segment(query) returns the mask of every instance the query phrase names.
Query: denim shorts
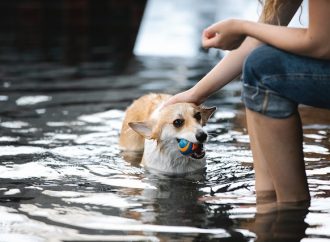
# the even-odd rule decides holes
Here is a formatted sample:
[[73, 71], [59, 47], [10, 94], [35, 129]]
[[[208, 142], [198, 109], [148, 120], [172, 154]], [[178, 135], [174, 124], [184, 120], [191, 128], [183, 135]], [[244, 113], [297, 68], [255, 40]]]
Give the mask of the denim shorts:
[[251, 53], [246, 59], [243, 67], [242, 76], [243, 87], [242, 92], [242, 99], [246, 107], [252, 110], [273, 118], [286, 118], [297, 112], [298, 105], [301, 104], [330, 109], [330, 60], [321, 60], [292, 54], [268, 45], [262, 45], [251, 52]]

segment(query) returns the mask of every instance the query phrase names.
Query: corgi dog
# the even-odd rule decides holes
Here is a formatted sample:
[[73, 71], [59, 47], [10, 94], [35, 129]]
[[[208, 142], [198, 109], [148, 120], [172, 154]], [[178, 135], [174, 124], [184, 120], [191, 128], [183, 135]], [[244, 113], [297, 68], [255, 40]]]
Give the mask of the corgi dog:
[[[121, 130], [119, 144], [122, 150], [126, 152], [143, 152], [141, 164], [148, 169], [159, 172], [163, 174], [170, 174], [172, 175], [190, 173], [204, 169], [206, 164], [205, 153], [203, 145], [207, 140], [209, 134], [202, 128], [216, 109], [215, 107], [209, 108], [198, 106], [191, 103], [177, 103], [163, 107], [163, 104], [172, 96], [165, 94], [149, 94], [139, 98], [131, 104], [126, 111]], [[182, 138], [196, 145], [198, 148], [188, 155], [183, 155], [178, 148], [178, 143]]]

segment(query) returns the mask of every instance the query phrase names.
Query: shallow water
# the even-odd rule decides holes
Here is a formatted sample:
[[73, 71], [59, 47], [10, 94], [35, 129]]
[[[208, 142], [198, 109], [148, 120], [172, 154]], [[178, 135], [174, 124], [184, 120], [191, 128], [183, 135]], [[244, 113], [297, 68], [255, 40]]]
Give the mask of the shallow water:
[[[1, 219], [0, 228], [1, 241], [184, 241], [285, 241], [324, 241], [330, 239], [329, 156], [330, 129], [328, 113], [306, 108], [301, 109], [304, 119], [306, 167], [312, 196], [312, 204], [308, 211], [288, 212], [259, 216], [255, 215], [254, 173], [251, 165], [252, 159], [244, 121], [244, 113], [239, 96], [240, 82], [234, 82], [209, 100], [208, 104], [217, 106], [218, 110], [207, 127], [212, 137], [207, 147], [207, 170], [204, 178], [193, 179], [160, 177], [149, 174], [137, 164], [131, 164], [123, 159], [117, 145], [119, 132], [125, 108], [134, 98], [149, 92], [176, 92], [191, 85], [214, 64], [215, 59], [202, 55], [196, 59], [143, 57], [132, 59], [120, 75], [113, 75], [107, 65], [96, 63], [70, 68], [50, 63], [34, 64], [3, 68], [3, 81], [1, 91], [1, 116], [0, 215]], [[95, 71], [109, 71], [106, 75], [94, 76]]]
[[[188, 58], [141, 56], [129, 59], [103, 59], [97, 61], [93, 58], [80, 60], [73, 65], [66, 65], [59, 56], [64, 50], [52, 49], [53, 61], [40, 60], [39, 51], [31, 50], [19, 55], [10, 48], [6, 50], [1, 49], [0, 74], [0, 241], [138, 241], [300, 241], [309, 242], [330, 240], [330, 184], [329, 180], [330, 140], [330, 112], [306, 107], [301, 108], [304, 126], [304, 148], [307, 172], [312, 199], [309, 210], [273, 213], [266, 215], [255, 215], [254, 174], [248, 136], [246, 131], [244, 110], [240, 100], [240, 81], [233, 82], [208, 100], [208, 104], [219, 108], [206, 127], [212, 137], [207, 145], [207, 169], [203, 176], [193, 177], [167, 177], [150, 174], [136, 163], [125, 161], [118, 147], [118, 137], [125, 109], [135, 98], [150, 92], [175, 93], [191, 86], [198, 80], [218, 61], [214, 54], [208, 55], [202, 52], [195, 46], [195, 50], [182, 49], [184, 55], [193, 52], [195, 56]], [[215, 13], [211, 11], [213, 4], [217, 3], [218, 16], [231, 13], [229, 7], [222, 11], [223, 1], [213, 1], [200, 11], [199, 6], [192, 9], [185, 7], [190, 1], [184, 1], [180, 8], [173, 8], [173, 1], [167, 1], [167, 11], [158, 16], [158, 22], [177, 9], [176, 22], [189, 22], [195, 18], [210, 22]], [[196, 33], [178, 31], [181, 35], [171, 35], [172, 41], [183, 41], [182, 36], [196, 37]], [[90, 51], [99, 57], [101, 52], [109, 49], [101, 47]], [[195, 31], [200, 31], [201, 21], [196, 21]], [[181, 51], [178, 44], [173, 53]], [[190, 12], [196, 14], [189, 17]], [[162, 26], [156, 24], [152, 28]]]

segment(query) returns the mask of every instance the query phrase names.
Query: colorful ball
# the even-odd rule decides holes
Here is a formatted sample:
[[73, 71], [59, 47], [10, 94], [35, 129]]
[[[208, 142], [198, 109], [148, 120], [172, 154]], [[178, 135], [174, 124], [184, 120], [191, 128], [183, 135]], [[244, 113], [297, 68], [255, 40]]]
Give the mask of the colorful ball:
[[189, 155], [193, 153], [194, 145], [194, 144], [184, 139], [180, 139], [178, 142], [178, 147], [181, 154], [185, 155]]

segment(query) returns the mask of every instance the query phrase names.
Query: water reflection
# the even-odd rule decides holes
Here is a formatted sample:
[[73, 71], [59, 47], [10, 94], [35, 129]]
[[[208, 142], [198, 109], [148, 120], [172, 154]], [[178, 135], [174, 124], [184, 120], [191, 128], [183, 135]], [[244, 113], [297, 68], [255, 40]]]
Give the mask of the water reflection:
[[[198, 73], [206, 72], [213, 62], [203, 61], [204, 65], [187, 60], [181, 60], [176, 63], [161, 58], [156, 61], [140, 58], [140, 68], [130, 75], [110, 76], [102, 78], [85, 77], [78, 81], [82, 88], [88, 88], [92, 79], [94, 86], [104, 87], [107, 79], [113, 81], [105, 91], [96, 88], [83, 92], [75, 90], [64, 95], [59, 86], [71, 88], [72, 82], [68, 82], [72, 74], [67, 72], [67, 78], [58, 78], [53, 92], [43, 94], [37, 93], [29, 105], [18, 105], [16, 101], [23, 97], [33, 97], [33, 94], [20, 94], [20, 87], [24, 89], [25, 82], [12, 84], [7, 100], [2, 102], [1, 125], [0, 180], [1, 215], [10, 226], [0, 228], [13, 237], [12, 228], [19, 234], [16, 238], [31, 238], [42, 241], [51, 236], [57, 242], [69, 238], [73, 240], [116, 240], [118, 235], [123, 236], [124, 240], [155, 241], [159, 240], [242, 241], [283, 241], [288, 240], [297, 241], [301, 238], [308, 242], [312, 237], [329, 238], [327, 231], [330, 223], [327, 219], [329, 209], [328, 205], [329, 191], [329, 128], [322, 123], [322, 118], [316, 119], [317, 115], [309, 120], [308, 109], [302, 108], [303, 118], [307, 117], [304, 125], [306, 166], [313, 201], [309, 213], [289, 212], [282, 212], [266, 215], [255, 215], [254, 173], [251, 163], [252, 159], [245, 124], [243, 110], [239, 103], [230, 103], [225, 100], [227, 95], [239, 95], [239, 86], [234, 83], [210, 101], [210, 105], [217, 105], [221, 108], [210, 121], [208, 129], [212, 137], [206, 148], [207, 152], [207, 169], [204, 176], [193, 179], [156, 176], [147, 173], [139, 164], [126, 162], [121, 155], [117, 145], [119, 132], [125, 108], [131, 99], [145, 92], [143, 84], [149, 82], [153, 75], [159, 76], [165, 68], [165, 72], [173, 67], [178, 64], [187, 66], [187, 80], [192, 79]], [[177, 81], [172, 79], [175, 75], [163, 76], [166, 90], [181, 89], [193, 81], [187, 81], [185, 85], [173, 86]], [[47, 96], [52, 98], [43, 102], [37, 102], [39, 96]], [[28, 82], [38, 90], [38, 80]], [[126, 89], [134, 76], [135, 81], [133, 86]], [[47, 88], [51, 89], [53, 84], [47, 83]], [[35, 110], [45, 110], [36, 114]], [[62, 231], [60, 235], [53, 231]]]
[[[7, 22], [2, 20], [0, 29], [4, 35], [0, 36], [3, 46], [14, 45], [9, 49], [1, 49], [0, 104], [0, 235], [8, 241], [59, 241], [288, 241], [313, 241], [317, 239], [330, 240], [329, 204], [330, 116], [328, 111], [302, 107], [301, 111], [304, 124], [304, 147], [307, 173], [312, 197], [310, 210], [280, 212], [264, 215], [256, 215], [254, 187], [254, 174], [246, 127], [244, 110], [240, 101], [240, 81], [232, 83], [208, 100], [207, 105], [220, 107], [206, 128], [212, 136], [207, 146], [207, 170], [201, 176], [185, 177], [168, 177], [151, 175], [130, 156], [124, 158], [118, 147], [118, 136], [125, 109], [132, 100], [148, 92], [161, 92], [174, 93], [191, 86], [219, 60], [202, 52], [195, 58], [136, 57], [129, 59], [113, 59], [109, 57], [113, 46], [109, 43], [111, 35], [101, 31], [106, 28], [102, 21], [109, 12], [110, 1], [100, 1], [100, 7], [93, 2], [83, 0], [64, 7], [64, 1], [2, 1], [0, 10]], [[38, 34], [35, 30], [27, 34], [26, 48], [21, 40], [24, 36], [16, 31], [40, 25], [53, 27], [45, 29]], [[89, 40], [84, 34], [86, 21], [101, 25], [93, 31], [94, 40]], [[94, 18], [86, 18], [86, 3], [102, 13]], [[10, 11], [25, 13], [18, 18], [9, 15]], [[67, 42], [70, 48], [76, 43], [77, 47], [65, 54]], [[61, 29], [63, 21], [67, 21], [68, 29]], [[45, 13], [57, 4], [47, 18]], [[107, 42], [110, 49], [101, 47]], [[71, 29], [80, 40], [70, 34]], [[13, 35], [19, 42], [11, 42]], [[45, 48], [37, 48], [46, 42]], [[94, 43], [93, 48], [85, 43]], [[57, 36], [54, 40], [48, 36]], [[86, 52], [78, 53], [83, 48]], [[73, 66], [79, 60], [83, 61]]]
[[248, 222], [242, 225], [243, 227], [246, 226], [247, 228], [255, 233], [257, 237], [255, 241], [258, 242], [266, 242], [270, 241], [279, 242], [287, 241], [298, 242], [306, 236], [306, 230], [309, 225], [305, 221], [306, 215], [308, 214], [308, 210], [299, 210], [295, 211], [278, 211], [273, 213], [263, 214], [257, 214], [255, 217], [253, 222]]

